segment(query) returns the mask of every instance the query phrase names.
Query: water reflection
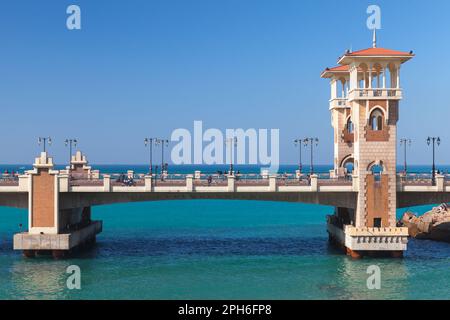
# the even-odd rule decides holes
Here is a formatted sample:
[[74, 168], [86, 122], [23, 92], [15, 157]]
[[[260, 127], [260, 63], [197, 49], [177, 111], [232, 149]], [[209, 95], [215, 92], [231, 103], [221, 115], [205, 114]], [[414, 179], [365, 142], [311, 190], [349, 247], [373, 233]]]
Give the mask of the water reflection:
[[[388, 258], [382, 259], [367, 258], [359, 260], [355, 260], [348, 257], [343, 257], [337, 260], [336, 269], [337, 273], [336, 278], [339, 287], [342, 288], [342, 292], [338, 299], [406, 299], [408, 274], [405, 265], [405, 261], [401, 259], [392, 259]], [[380, 268], [381, 276], [381, 289], [371, 289], [367, 288], [367, 279], [371, 276], [367, 272], [368, 267], [372, 265], [376, 265]]]
[[48, 260], [48, 258], [26, 259], [20, 258], [14, 261], [10, 269], [11, 279], [11, 290], [10, 294], [12, 299], [63, 299], [67, 298], [66, 283], [67, 276], [66, 271], [67, 266], [71, 265], [70, 261], [62, 261]]

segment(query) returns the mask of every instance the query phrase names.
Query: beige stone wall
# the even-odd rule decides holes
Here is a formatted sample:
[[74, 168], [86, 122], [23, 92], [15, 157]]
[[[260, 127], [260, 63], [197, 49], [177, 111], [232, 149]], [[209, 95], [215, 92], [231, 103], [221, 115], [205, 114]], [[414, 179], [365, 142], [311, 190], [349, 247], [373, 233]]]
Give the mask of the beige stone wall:
[[332, 110], [332, 125], [334, 129], [334, 166], [336, 174], [342, 174], [342, 168], [339, 167], [343, 159], [353, 154], [353, 143], [346, 143], [342, 137], [342, 133], [346, 125], [347, 118], [351, 113], [350, 108], [338, 108]]
[[[355, 162], [357, 165], [355, 172], [359, 178], [359, 188], [356, 221], [356, 227], [360, 227], [367, 226], [369, 222], [367, 215], [368, 211], [367, 192], [367, 175], [371, 173], [369, 167], [375, 163], [382, 163], [384, 170], [383, 174], [387, 174], [387, 187], [388, 193], [387, 198], [388, 218], [389, 226], [393, 227], [396, 223], [396, 141], [396, 125], [397, 117], [391, 118], [387, 124], [389, 133], [388, 138], [384, 141], [367, 141], [367, 128], [369, 112], [373, 107], [378, 106], [387, 113], [389, 111], [398, 114], [397, 103], [390, 105], [388, 101], [352, 101], [352, 110], [355, 128], [355, 133], [357, 137], [355, 144]], [[391, 111], [391, 107], [396, 110]]]

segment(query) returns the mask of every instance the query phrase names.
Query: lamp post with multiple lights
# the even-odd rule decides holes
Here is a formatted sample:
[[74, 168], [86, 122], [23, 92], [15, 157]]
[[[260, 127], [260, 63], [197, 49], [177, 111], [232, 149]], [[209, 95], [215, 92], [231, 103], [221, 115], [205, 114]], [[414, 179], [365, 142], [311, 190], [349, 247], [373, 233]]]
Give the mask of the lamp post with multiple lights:
[[65, 141], [65, 145], [66, 147], [69, 146], [69, 167], [71, 166], [72, 152], [72, 146], [75, 147], [76, 147], [78, 142], [77, 139], [66, 139]]
[[233, 166], [234, 148], [237, 147], [237, 137], [230, 137], [225, 139], [225, 143], [230, 149], [230, 170], [229, 174], [232, 175], [233, 175]]
[[412, 140], [408, 138], [404, 138], [400, 139], [400, 146], [403, 146], [404, 148], [404, 174], [408, 173], [407, 172], [407, 146], [411, 146]]
[[156, 146], [161, 145], [161, 180], [164, 180], [164, 170], [167, 169], [164, 163], [164, 148], [165, 146], [168, 147], [169, 141], [170, 140], [156, 138], [155, 140], [155, 144]]
[[304, 141], [303, 139], [299, 138], [298, 138], [294, 140], [294, 145], [299, 148], [299, 161], [298, 168], [301, 175], [302, 169], [302, 144]]
[[38, 137], [38, 145], [43, 145], [43, 152], [46, 152], [46, 148], [47, 142], [49, 146], [50, 145], [52, 144], [52, 140], [51, 137]]
[[438, 147], [439, 146], [441, 141], [440, 138], [441, 137], [428, 137], [427, 139], [427, 143], [430, 147], [430, 144], [432, 144], [432, 185], [434, 186], [436, 185], [435, 176], [436, 172], [435, 165], [435, 145], [436, 143]]
[[144, 145], [149, 147], [149, 175], [151, 176], [153, 172], [152, 156], [153, 150], [152, 152], [153, 146], [153, 144], [156, 144], [156, 138], [145, 138], [144, 141]]
[[303, 140], [304, 144], [305, 147], [310, 146], [310, 174], [311, 176], [314, 172], [313, 159], [313, 150], [314, 144], [317, 148], [319, 141], [320, 140], [316, 137], [314, 138], [312, 137], [308, 137]]

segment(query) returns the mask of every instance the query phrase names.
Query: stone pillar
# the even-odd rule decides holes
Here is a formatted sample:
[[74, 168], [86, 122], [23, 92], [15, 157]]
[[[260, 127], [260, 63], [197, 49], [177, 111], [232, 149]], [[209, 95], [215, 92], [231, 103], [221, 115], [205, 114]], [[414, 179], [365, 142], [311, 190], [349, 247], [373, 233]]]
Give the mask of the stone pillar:
[[151, 192], [152, 190], [152, 176], [150, 175], [146, 175], [144, 178], [144, 188], [146, 192]]
[[69, 176], [53, 169], [53, 160], [46, 152], [42, 152], [40, 157], [36, 158], [32, 170], [28, 171], [26, 176], [19, 178], [22, 188], [27, 179], [28, 185], [28, 199], [29, 205], [28, 232], [21, 232], [14, 235], [13, 246], [15, 250], [22, 250], [27, 257], [32, 257], [39, 253], [51, 253], [56, 258], [62, 257], [73, 248], [82, 245], [93, 242], [97, 233], [102, 231], [102, 221], [90, 221], [90, 207], [85, 207], [79, 203], [72, 202], [60, 204], [60, 192], [70, 192], [69, 185]]
[[316, 192], [318, 191], [318, 176], [315, 174], [314, 174], [310, 176], [311, 181], [310, 186], [311, 191]]
[[191, 175], [187, 175], [186, 178], [186, 192], [193, 192], [193, 178], [195, 178]]
[[29, 177], [29, 234], [57, 234], [59, 230], [59, 196], [57, 171], [53, 170], [53, 159], [48, 156], [47, 152], [42, 152], [40, 157], [36, 158], [33, 166], [35, 169], [28, 171]]
[[67, 174], [59, 174], [58, 176], [59, 192], [68, 192], [69, 190], [69, 175]]
[[91, 179], [99, 179], [100, 175], [100, 174], [99, 170], [92, 170], [91, 173]]
[[235, 190], [235, 176], [233, 175], [228, 175], [227, 180], [228, 178], [228, 192], [234, 192]]
[[404, 184], [406, 181], [406, 174], [403, 172], [402, 172], [398, 174], [397, 181], [396, 180], [397, 187], [397, 191], [403, 191]]
[[272, 192], [276, 192], [277, 190], [276, 180], [277, 176], [275, 175], [271, 175], [269, 178], [269, 191]]
[[106, 192], [110, 192], [111, 190], [111, 180], [110, 175], [104, 174], [103, 177], [103, 191]]
[[445, 179], [444, 175], [438, 174], [435, 176], [436, 180], [436, 188], [438, 192], [443, 192], [445, 188]]
[[29, 185], [29, 175], [24, 174], [19, 176], [19, 190], [23, 192], [24, 191], [28, 191]]
[[134, 175], [134, 171], [133, 170], [129, 170], [128, 169], [127, 174], [128, 179], [133, 179]]
[[333, 78], [330, 83], [331, 85], [330, 84], [331, 90], [331, 100], [336, 99], [337, 97], [337, 80], [334, 78]]

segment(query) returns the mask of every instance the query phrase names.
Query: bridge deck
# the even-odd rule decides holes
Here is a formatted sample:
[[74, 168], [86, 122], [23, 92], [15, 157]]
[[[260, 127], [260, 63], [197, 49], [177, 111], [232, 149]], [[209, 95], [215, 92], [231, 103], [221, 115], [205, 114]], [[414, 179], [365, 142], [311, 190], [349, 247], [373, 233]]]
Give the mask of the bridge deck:
[[[59, 182], [61, 200], [60, 209], [122, 202], [168, 200], [175, 199], [225, 199], [282, 201], [311, 203], [341, 207], [354, 208], [356, 204], [357, 185], [353, 185], [357, 180], [321, 178], [312, 180], [287, 178], [283, 175], [269, 178], [240, 177], [229, 180], [223, 177], [216, 177], [209, 183], [207, 179], [195, 179], [180, 175], [175, 178], [171, 177], [162, 181], [158, 179], [151, 180], [143, 175], [135, 176], [130, 185], [118, 179], [119, 175], [103, 175], [96, 179], [90, 179], [78, 177], [71, 178], [61, 175]], [[406, 207], [418, 205], [450, 202], [450, 180], [440, 181], [440, 185], [432, 186], [431, 179], [416, 176], [412, 178], [397, 177], [397, 207]], [[28, 176], [2, 178], [0, 182], [0, 205], [27, 208], [29, 185]]]
[[[427, 174], [412, 174], [405, 177], [398, 177], [400, 187], [431, 187], [431, 177]], [[186, 186], [186, 174], [177, 174], [173, 177], [162, 180], [160, 178], [154, 179], [151, 184], [156, 187], [179, 187]], [[97, 179], [90, 179], [78, 176], [69, 178], [69, 187], [101, 187], [105, 185], [103, 176]], [[269, 186], [269, 178], [255, 178], [256, 174], [251, 174], [236, 178], [234, 182], [235, 186]], [[214, 175], [212, 181], [208, 182], [206, 175], [202, 175], [202, 179], [193, 179], [193, 183], [194, 187], [224, 187], [228, 185], [227, 177]], [[276, 178], [276, 186], [301, 186], [306, 187], [310, 185], [310, 181], [306, 178], [299, 179], [293, 178], [293, 174], [286, 177], [279, 175]], [[144, 174], [134, 175], [131, 183], [127, 183], [119, 181], [120, 174], [111, 174], [110, 185], [115, 187], [132, 185], [138, 187], [145, 185]], [[317, 179], [317, 186], [352, 186], [352, 179], [340, 179], [330, 178], [326, 177]], [[11, 187], [19, 187], [19, 180], [18, 176], [12, 176], [4, 175], [0, 180], [0, 192], [8, 190], [12, 191]], [[450, 175], [446, 175], [444, 181], [444, 187], [450, 186]]]

